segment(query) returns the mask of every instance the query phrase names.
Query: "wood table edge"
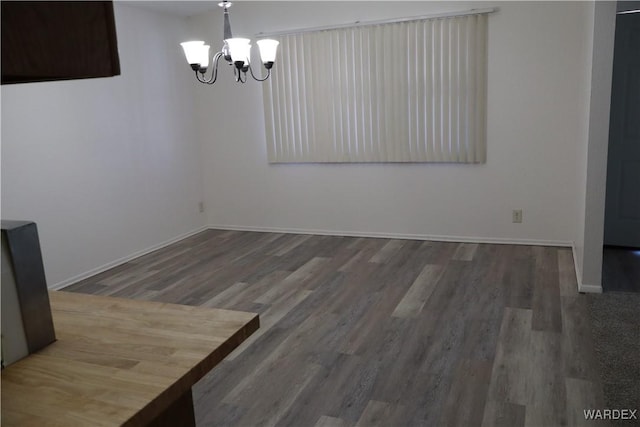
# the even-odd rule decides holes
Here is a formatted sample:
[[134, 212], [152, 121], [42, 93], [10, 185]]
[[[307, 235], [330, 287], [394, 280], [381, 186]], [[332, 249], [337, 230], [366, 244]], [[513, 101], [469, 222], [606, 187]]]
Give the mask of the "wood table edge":
[[254, 316], [242, 329], [240, 329], [215, 350], [204, 359], [192, 368], [188, 373], [166, 389], [154, 399], [141, 409], [121, 427], [139, 426], [147, 424], [159, 415], [175, 401], [191, 390], [192, 386], [209, 372], [228, 355], [240, 345], [252, 334], [260, 328], [259, 316], [256, 312]]

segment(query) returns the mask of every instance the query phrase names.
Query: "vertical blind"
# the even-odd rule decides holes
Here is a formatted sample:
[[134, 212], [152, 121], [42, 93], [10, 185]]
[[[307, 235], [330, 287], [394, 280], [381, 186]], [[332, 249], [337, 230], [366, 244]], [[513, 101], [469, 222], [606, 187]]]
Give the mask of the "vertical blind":
[[358, 26], [280, 35], [280, 58], [272, 71], [272, 76], [264, 85], [264, 104], [268, 159], [272, 163], [323, 162], [437, 162], [482, 163], [486, 161], [486, 81], [487, 59], [487, 13]]

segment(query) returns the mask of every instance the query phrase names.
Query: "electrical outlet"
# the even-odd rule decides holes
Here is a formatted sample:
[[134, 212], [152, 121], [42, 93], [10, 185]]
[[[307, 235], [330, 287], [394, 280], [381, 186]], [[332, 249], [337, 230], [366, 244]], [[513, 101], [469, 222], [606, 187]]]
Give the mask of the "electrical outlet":
[[522, 223], [523, 215], [523, 211], [520, 209], [516, 210], [513, 210], [512, 213], [512, 222], [515, 223]]
[[199, 202], [198, 204], [199, 212], [202, 213], [205, 211], [204, 204], [204, 202]]

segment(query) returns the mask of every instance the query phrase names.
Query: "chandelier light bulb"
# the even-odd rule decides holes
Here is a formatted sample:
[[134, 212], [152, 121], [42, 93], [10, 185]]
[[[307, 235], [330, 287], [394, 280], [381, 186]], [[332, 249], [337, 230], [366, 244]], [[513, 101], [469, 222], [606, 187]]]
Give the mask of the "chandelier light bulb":
[[245, 61], [248, 55], [250, 47], [250, 40], [246, 38], [232, 38], [225, 40], [228, 44], [232, 60], [234, 63], [241, 62]]
[[271, 63], [275, 62], [276, 54], [279, 43], [278, 41], [271, 39], [263, 39], [257, 41], [260, 53], [261, 59], [264, 64]]
[[199, 61], [200, 67], [201, 69], [205, 69], [208, 68], [209, 64], [209, 54], [210, 46], [208, 45], [204, 45], [200, 48], [199, 53], [200, 57]]
[[[204, 41], [189, 41], [181, 43], [187, 61], [190, 65], [195, 64], [200, 64], [202, 56], [202, 52], [204, 48]], [[208, 48], [207, 50], [207, 57], [208, 55]]]

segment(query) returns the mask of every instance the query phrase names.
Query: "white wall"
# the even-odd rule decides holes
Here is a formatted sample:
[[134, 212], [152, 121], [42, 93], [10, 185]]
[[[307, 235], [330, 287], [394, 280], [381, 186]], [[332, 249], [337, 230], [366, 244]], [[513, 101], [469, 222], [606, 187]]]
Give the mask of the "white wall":
[[[198, 91], [199, 131], [203, 141], [204, 176], [208, 223], [214, 226], [383, 234], [424, 235], [569, 243], [577, 239], [576, 219], [580, 211], [581, 164], [578, 159], [585, 158], [589, 109], [591, 36], [593, 25], [593, 5], [586, 2], [525, 2], [461, 3], [395, 2], [237, 2], [230, 11], [234, 35], [347, 23], [494, 6], [500, 9], [489, 20], [488, 128], [488, 162], [484, 165], [405, 164], [317, 165], [268, 165], [266, 155], [261, 86], [256, 81], [240, 86], [232, 82], [230, 68], [223, 66], [217, 84]], [[194, 34], [212, 43], [212, 49], [218, 49], [222, 33], [222, 14], [217, 11], [192, 18]], [[524, 209], [524, 224], [511, 224], [511, 209]]]
[[[116, 14], [122, 75], [114, 78], [2, 86], [2, 218], [32, 219], [38, 223], [49, 285], [62, 283], [199, 228], [203, 225], [372, 234], [391, 234], [531, 242], [573, 243], [586, 262], [591, 253], [584, 238], [589, 233], [589, 191], [585, 192], [593, 30], [593, 3], [583, 2], [505, 2], [471, 3], [395, 2], [239, 2], [232, 7], [231, 19], [235, 35], [408, 16], [493, 6], [500, 8], [489, 20], [488, 162], [484, 165], [392, 164], [329, 165], [271, 165], [267, 164], [260, 83], [250, 82], [242, 87], [232, 82], [231, 70], [223, 64], [218, 83], [208, 88], [195, 83], [177, 44], [193, 35], [209, 41], [216, 50], [222, 35], [222, 17], [219, 10], [187, 20], [116, 3]], [[511, 224], [511, 209], [524, 209], [524, 224]], [[204, 198], [207, 210], [206, 220], [197, 210], [197, 202]]]
[[193, 125], [194, 108], [191, 95], [190, 74], [178, 44], [186, 38], [188, 27], [184, 19], [116, 4], [115, 11], [122, 74], [118, 77], [2, 86], [2, 218], [34, 220], [38, 225], [48, 283], [50, 287], [200, 228], [204, 223], [204, 215], [199, 213], [198, 205], [203, 193], [199, 143]]
[[615, 31], [616, 3], [603, 1], [595, 3], [594, 13], [593, 50], [588, 145], [586, 161], [582, 163], [582, 172], [586, 183], [581, 194], [581, 208], [578, 235], [575, 246], [579, 288], [583, 291], [601, 292], [602, 267], [606, 182], [606, 176], [612, 73]]

